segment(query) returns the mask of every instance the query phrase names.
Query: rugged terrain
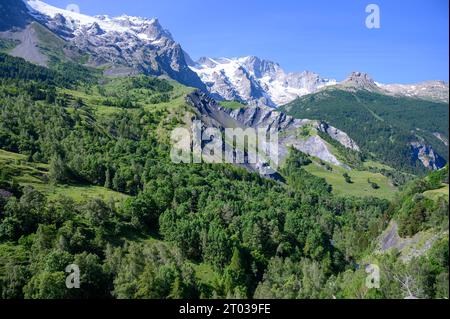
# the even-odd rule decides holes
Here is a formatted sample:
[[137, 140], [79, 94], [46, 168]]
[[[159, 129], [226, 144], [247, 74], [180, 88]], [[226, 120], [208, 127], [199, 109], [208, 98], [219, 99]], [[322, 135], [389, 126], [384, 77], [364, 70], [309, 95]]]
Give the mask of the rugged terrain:
[[442, 168], [448, 159], [448, 147], [446, 143], [448, 136], [448, 103], [428, 101], [405, 97], [387, 95], [378, 87], [372, 79], [365, 74], [359, 73], [353, 73], [348, 79], [341, 84], [298, 99], [282, 107], [281, 110], [297, 118], [314, 118], [326, 121], [333, 125], [342, 129], [353, 138], [363, 151], [369, 152], [384, 163], [401, 169], [418, 170], [422, 167], [429, 169], [435, 169]]
[[[353, 72], [344, 82], [334, 83], [312, 73], [286, 74], [276, 64], [250, 57], [242, 59], [203, 59], [196, 65], [157, 20], [129, 17], [90, 17], [51, 7], [42, 2], [2, 0], [0, 8], [0, 299], [114, 299], [254, 299], [354, 299], [449, 298], [448, 232], [448, 164], [448, 102], [436, 102], [445, 86], [430, 84], [420, 87], [420, 96], [409, 90], [393, 93], [362, 72]], [[172, 162], [172, 132], [178, 128], [190, 128], [194, 120], [201, 120], [204, 134], [209, 126], [216, 128], [201, 144], [209, 147], [215, 134], [222, 135], [225, 128], [257, 129], [279, 134], [279, 164], [274, 171], [265, 157], [250, 165]], [[74, 264], [80, 267], [81, 289], [66, 289], [66, 266]], [[382, 275], [380, 289], [369, 289], [366, 283], [368, 265], [378, 266]], [[195, 74], [199, 67], [218, 71], [217, 82]], [[275, 110], [274, 105], [292, 99], [296, 100]], [[236, 155], [253, 153], [237, 148]], [[231, 65], [232, 73], [219, 71]], [[224, 81], [230, 75], [235, 83]]]

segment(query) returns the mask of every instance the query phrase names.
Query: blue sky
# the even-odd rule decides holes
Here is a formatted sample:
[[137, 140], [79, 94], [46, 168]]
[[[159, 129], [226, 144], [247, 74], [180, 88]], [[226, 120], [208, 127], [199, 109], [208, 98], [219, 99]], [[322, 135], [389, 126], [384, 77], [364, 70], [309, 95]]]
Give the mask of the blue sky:
[[[434, 79], [449, 80], [449, 67], [448, 0], [313, 0], [229, 0], [225, 1], [209, 0], [131, 0], [121, 1], [87, 0], [43, 0], [60, 8], [76, 2], [82, 13], [93, 15], [99, 14], [118, 15], [124, 14], [158, 18], [164, 27], [170, 30], [174, 37], [194, 59], [202, 56], [219, 57], [224, 56], [229, 57], [253, 55], [278, 62], [287, 71], [311, 70], [324, 76], [341, 80], [352, 71], [365, 71], [379, 82], [390, 83], [396, 82], [409, 83]], [[381, 12], [381, 29], [368, 29], [365, 25], [366, 14], [365, 9], [369, 3], [379, 4]]]

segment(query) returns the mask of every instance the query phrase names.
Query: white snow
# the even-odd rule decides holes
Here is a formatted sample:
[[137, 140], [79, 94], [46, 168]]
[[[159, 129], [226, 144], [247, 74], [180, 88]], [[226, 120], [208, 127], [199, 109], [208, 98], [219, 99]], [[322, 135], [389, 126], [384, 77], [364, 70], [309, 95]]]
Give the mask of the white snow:
[[110, 32], [127, 33], [136, 36], [142, 40], [146, 40], [155, 43], [157, 39], [152, 39], [146, 34], [142, 32], [145, 27], [155, 23], [157, 19], [149, 19], [124, 15], [117, 17], [111, 18], [107, 15], [95, 16], [94, 17], [54, 7], [39, 0], [26, 0], [25, 2], [32, 11], [54, 18], [58, 14], [60, 14], [68, 20], [68, 24], [75, 32], [82, 27], [88, 27], [96, 23], [100, 26], [100, 28], [106, 32]]
[[[248, 69], [246, 65], [253, 57], [247, 56], [245, 57], [231, 58], [207, 58], [212, 64], [208, 63], [198, 64], [190, 68], [199, 75], [203, 82], [208, 83], [215, 83], [217, 77], [221, 77], [232, 85], [232, 89], [236, 91], [244, 99], [247, 93], [248, 89], [245, 85], [247, 78], [242, 74], [243, 70], [250, 75], [250, 79], [264, 89], [263, 95], [265, 95], [277, 106], [285, 104], [292, 101], [298, 97], [312, 93], [313, 90], [308, 89], [305, 84], [297, 85], [290, 83], [291, 78], [296, 79], [301, 78], [302, 74], [285, 73], [279, 66], [275, 64], [275, 73], [264, 74], [259, 78], [255, 73]], [[324, 86], [337, 84], [335, 80], [324, 80], [324, 84], [319, 84], [313, 89], [318, 89]], [[220, 89], [213, 86], [212, 93], [216, 93], [221, 94]]]

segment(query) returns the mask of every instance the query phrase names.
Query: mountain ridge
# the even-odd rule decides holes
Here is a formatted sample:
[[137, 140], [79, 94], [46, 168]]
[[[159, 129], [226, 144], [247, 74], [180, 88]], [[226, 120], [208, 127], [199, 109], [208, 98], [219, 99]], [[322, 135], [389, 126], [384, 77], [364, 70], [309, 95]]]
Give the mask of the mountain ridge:
[[365, 90], [393, 96], [403, 96], [434, 101], [449, 102], [449, 83], [440, 80], [423, 82], [414, 84], [385, 84], [374, 81], [366, 72], [353, 71], [342, 81], [322, 77], [318, 74], [310, 71], [296, 72], [285, 72], [278, 63], [251, 56], [237, 58], [214, 58], [202, 57], [198, 61], [189, 64], [190, 68], [197, 73], [208, 88], [209, 92], [220, 99], [229, 100], [234, 100], [258, 106], [264, 105], [276, 108], [289, 103], [300, 97], [334, 86], [341, 89], [350, 90]]
[[[347, 90], [353, 87], [395, 96], [406, 96], [420, 99], [449, 102], [449, 87], [447, 82], [439, 81], [430, 81], [414, 84], [382, 84], [372, 80], [370, 85], [345, 80], [340, 82], [336, 80], [323, 77], [313, 71], [285, 72], [278, 63], [255, 56], [249, 56], [238, 58], [201, 58], [194, 62], [187, 52], [174, 39], [171, 33], [160, 24], [157, 18], [144, 18], [125, 15], [110, 17], [106, 15], [90, 16], [54, 7], [39, 0], [6, 0], [0, 9], [6, 18], [0, 24], [0, 39], [11, 37], [19, 41], [25, 36], [14, 34], [17, 29], [25, 30], [31, 22], [36, 20], [72, 46], [89, 55], [88, 65], [105, 68], [106, 75], [120, 76], [141, 73], [158, 76], [167, 76], [183, 84], [207, 91], [217, 99], [235, 101], [258, 106], [264, 105], [276, 108], [292, 101], [299, 97], [316, 92], [330, 86], [346, 86]], [[46, 59], [35, 52], [32, 57], [39, 56], [29, 60], [42, 65], [47, 63]], [[35, 51], [40, 45], [34, 38], [29, 47]], [[30, 58], [30, 55], [19, 51], [16, 56]], [[361, 72], [354, 72], [349, 76], [366, 76]]]
[[448, 142], [448, 104], [407, 97], [387, 95], [378, 89], [374, 91], [350, 88], [345, 85], [338, 85], [312, 94], [301, 97], [288, 104], [281, 107], [281, 111], [297, 118], [313, 118], [326, 121], [344, 131], [357, 142], [362, 149], [376, 155], [380, 159], [384, 159], [386, 164], [401, 169], [412, 169], [417, 173], [421, 168], [434, 169], [442, 168], [448, 160]]
[[[98, 16], [93, 17], [51, 6], [39, 0], [21, 0], [11, 4], [11, 8], [24, 8], [24, 3], [29, 17], [34, 21], [42, 25], [66, 42], [68, 46], [74, 46], [88, 56], [87, 65], [105, 68], [108, 75], [123, 75], [141, 73], [158, 76], [167, 76], [183, 84], [201, 89], [205, 89], [204, 85], [195, 73], [190, 70], [185, 60], [185, 54], [179, 43], [174, 40], [170, 32], [162, 27], [157, 19], [140, 18], [123, 15], [118, 17]], [[11, 29], [6, 33], [0, 34], [0, 38], [13, 37], [17, 32], [21, 32], [28, 26], [24, 24], [20, 30]], [[33, 47], [39, 47], [38, 43]], [[27, 58], [27, 56], [16, 55]]]

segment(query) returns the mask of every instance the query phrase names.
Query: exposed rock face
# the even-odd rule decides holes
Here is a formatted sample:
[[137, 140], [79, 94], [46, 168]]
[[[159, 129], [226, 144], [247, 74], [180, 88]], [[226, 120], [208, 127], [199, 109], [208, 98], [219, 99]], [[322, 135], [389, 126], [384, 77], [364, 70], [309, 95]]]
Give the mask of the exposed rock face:
[[247, 57], [230, 59], [226, 58], [200, 58], [196, 63], [190, 63], [191, 69], [196, 72], [207, 86], [210, 93], [217, 98], [228, 100], [236, 100], [258, 106], [266, 106], [275, 107], [288, 103], [300, 96], [315, 92], [319, 89], [326, 86], [335, 84], [337, 81], [321, 78], [318, 74], [307, 71], [300, 73], [286, 73], [278, 64], [271, 61], [264, 60], [254, 56]]
[[419, 160], [426, 168], [435, 170], [444, 167], [446, 163], [446, 161], [434, 151], [432, 147], [421, 142], [417, 141], [410, 143], [411, 153], [413, 160]]
[[360, 72], [352, 72], [344, 81], [339, 84], [340, 87], [343, 88], [358, 90], [365, 90], [373, 92], [381, 92], [380, 88], [375, 82], [368, 74]]
[[39, 47], [39, 41], [35, 27], [37, 23], [33, 22], [27, 26], [23, 29], [17, 30], [13, 32], [5, 32], [2, 34], [0, 34], [0, 38], [4, 37], [12, 40], [17, 41], [17, 46], [9, 52], [10, 55], [23, 58], [30, 62], [43, 66], [46, 66], [48, 62], [48, 57], [42, 53]]
[[327, 134], [332, 138], [340, 143], [347, 148], [354, 150], [359, 152], [360, 150], [359, 146], [345, 133], [336, 128], [329, 125], [325, 122], [322, 122], [319, 127], [320, 131]]
[[337, 87], [341, 89], [353, 91], [360, 90], [365, 90], [382, 94], [394, 96], [407, 97], [447, 103], [449, 102], [449, 83], [442, 81], [430, 81], [413, 84], [384, 84], [376, 82], [366, 73], [358, 72], [352, 72], [345, 80], [337, 84]]
[[[239, 128], [246, 129], [246, 127], [234, 119], [219, 106], [216, 101], [200, 91], [196, 91], [196, 92], [189, 94], [186, 98], [187, 103], [193, 106], [197, 115], [195, 120], [200, 120], [202, 123], [202, 133], [208, 128], [216, 128], [223, 132], [227, 128]], [[258, 157], [256, 163], [239, 163], [238, 165], [242, 166], [252, 171], [258, 172], [261, 175], [272, 179], [279, 180], [283, 178], [268, 164], [268, 162], [260, 157]], [[236, 156], [243, 154], [243, 150], [237, 147], [234, 152]], [[202, 147], [206, 146], [213, 141], [207, 140], [202, 142]], [[195, 139], [193, 142], [193, 147], [199, 146]], [[248, 152], [252, 152], [250, 149]]]
[[[332, 138], [340, 142], [344, 146], [356, 150], [360, 150], [354, 141], [349, 138], [347, 134], [323, 122], [304, 119], [296, 119], [283, 113], [277, 112], [270, 108], [266, 107], [248, 107], [243, 109], [233, 110], [221, 107], [215, 100], [198, 91], [188, 95], [187, 99], [188, 103], [195, 107], [201, 120], [205, 126], [213, 126], [221, 129], [228, 128], [240, 128], [244, 129], [248, 128], [263, 129], [265, 132], [278, 134], [278, 163], [280, 163], [287, 157], [289, 147], [292, 146], [300, 151], [335, 165], [344, 166], [330, 150], [329, 144], [314, 132], [320, 131], [328, 134]], [[266, 167], [266, 163], [262, 162], [257, 164], [258, 168]], [[304, 128], [311, 132], [305, 135], [301, 133]]]
[[377, 250], [382, 253], [386, 253], [391, 250], [394, 249], [400, 252], [400, 259], [406, 262], [411, 260], [412, 258], [424, 255], [433, 245], [436, 241], [444, 236], [448, 236], [448, 232], [434, 234], [425, 232], [420, 232], [410, 238], [401, 238], [398, 233], [398, 225], [395, 221], [391, 221], [387, 228], [380, 236], [377, 244], [378, 248]]
[[[357, 151], [359, 151], [358, 145], [345, 133], [323, 121], [316, 121], [305, 119], [296, 119], [283, 113], [275, 111], [273, 109], [266, 107], [250, 107], [239, 110], [220, 109], [226, 112], [233, 118], [247, 127], [263, 127], [270, 131], [282, 132], [283, 133], [296, 131], [298, 134], [298, 130], [306, 126], [310, 128], [327, 134], [333, 139], [337, 141], [347, 148]], [[311, 136], [309, 138], [311, 142], [317, 142], [320, 137], [316, 136]], [[309, 152], [305, 152], [305, 153], [316, 156]]]
[[96, 66], [106, 66], [109, 74], [128, 74], [141, 73], [158, 76], [165, 75], [183, 84], [207, 90], [199, 78], [188, 66], [186, 62], [186, 56], [180, 45], [176, 43], [170, 33], [162, 27], [157, 19], [151, 19], [123, 16], [112, 18], [105, 16], [99, 16], [93, 17], [53, 7], [37, 0], [30, 0], [23, 2], [19, 0], [14, 0], [15, 6], [21, 8], [28, 16], [44, 25], [56, 34], [90, 56], [89, 64]]

